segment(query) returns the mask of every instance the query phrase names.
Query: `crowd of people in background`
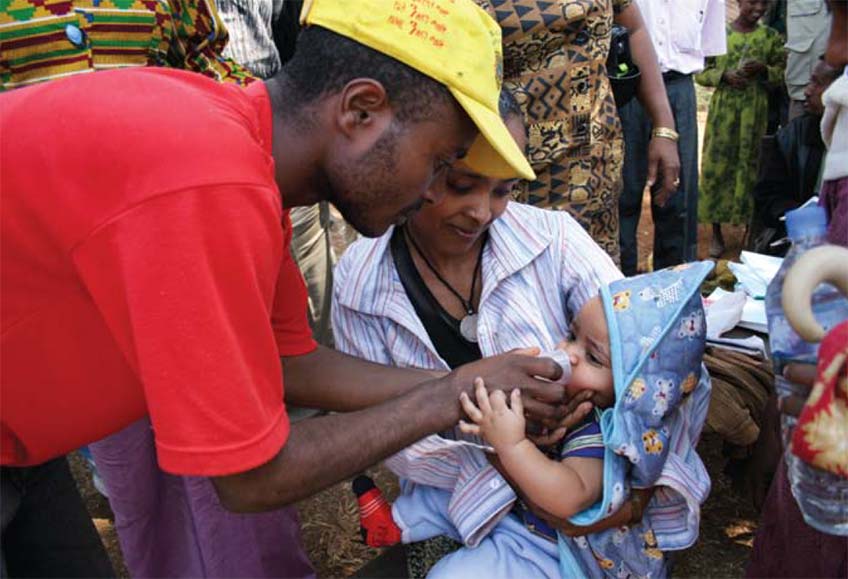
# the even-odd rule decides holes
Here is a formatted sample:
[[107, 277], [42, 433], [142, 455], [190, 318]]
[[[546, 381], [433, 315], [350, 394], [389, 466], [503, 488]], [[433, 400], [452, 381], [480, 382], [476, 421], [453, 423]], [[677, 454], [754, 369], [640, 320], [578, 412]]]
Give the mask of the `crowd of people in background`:
[[[2, 575], [113, 576], [114, 572], [76, 490], [63, 454], [86, 443], [113, 512], [125, 563], [132, 576], [312, 576], [292, 501], [353, 475], [392, 453], [406, 473], [455, 451], [427, 444], [425, 436], [447, 428], [460, 416], [447, 399], [480, 375], [495, 389], [520, 385], [540, 394], [527, 405], [528, 414], [548, 418], [556, 398], [546, 389], [559, 370], [510, 351], [529, 339], [552, 350], [599, 287], [642, 272], [731, 255], [726, 226], [744, 227], [744, 247], [769, 254], [785, 250], [782, 216], [818, 193], [833, 222], [832, 242], [848, 245], [848, 17], [844, 0], [473, 0], [488, 20], [455, 32], [453, 51], [476, 50], [480, 78], [451, 80], [435, 69], [446, 64], [434, 45], [407, 49], [345, 29], [343, 2], [302, 2], [283, 0], [14, 0], [0, 6], [0, 110], [7, 133], [0, 164], [30, 163], [3, 182], [4, 189], [27, 192], [55, 187], [64, 192], [53, 208], [17, 200], [4, 216], [4, 350], [3, 401]], [[445, 518], [451, 540], [412, 541], [398, 574], [416, 577], [451, 564], [466, 572], [480, 561], [459, 563], [470, 543], [517, 499], [502, 471], [475, 456], [457, 456], [450, 491], [420, 486], [410, 510]], [[113, 120], [102, 126], [124, 134], [88, 134], [91, 126], [67, 127], [63, 117], [85, 94], [82, 121], [123, 96], [103, 72], [143, 67], [178, 69], [218, 81], [212, 88], [177, 72], [115, 78], [140, 92], [162, 90], [163, 99], [197, 99], [205, 113], [164, 101], [145, 114], [141, 100], [120, 105], [114, 115], [144, 121], [145, 129]], [[813, 536], [794, 522], [773, 522], [755, 549], [752, 576], [798, 571], [790, 535], [827, 550], [817, 569], [825, 576], [847, 572], [846, 540]], [[619, 103], [606, 66], [614, 25], [627, 29], [630, 66], [639, 73], [634, 97]], [[55, 396], [49, 412], [9, 418], [33, 403], [11, 386], [30, 391], [68, 378], [84, 395]], [[348, 253], [335, 274], [331, 205], [367, 238]], [[61, 418], [44, 437], [33, 425], [60, 413], [63, 399], [83, 406], [84, 421], [102, 420], [103, 427], [80, 429]], [[246, 187], [276, 192], [232, 216], [219, 209], [242, 179]], [[132, 269], [162, 257], [157, 274], [206, 282], [161, 288]], [[197, 391], [177, 405], [182, 383], [199, 377], [223, 388], [212, 405]], [[647, 196], [654, 226], [651, 257], [638, 255], [640, 221]], [[274, 323], [241, 344], [242, 322], [227, 315], [228, 308]], [[555, 284], [564, 303], [548, 303], [518, 270], [539, 257], [532, 272], [540, 285]], [[209, 222], [194, 218], [195, 192], [216, 187]], [[697, 85], [711, 91], [700, 154]], [[189, 256], [173, 260], [144, 252], [160, 238]], [[687, 456], [664, 475], [697, 478], [699, 461]], [[450, 129], [410, 129], [433, 108]], [[694, 533], [683, 524], [674, 532], [659, 530], [659, 549]], [[608, 527], [642, 519], [635, 498]], [[104, 375], [128, 402], [114, 417]], [[5, 275], [27, 277], [35, 265], [46, 268], [43, 278], [10, 286]], [[77, 211], [75, 200], [97, 193], [97, 215]], [[587, 412], [573, 404], [556, 417], [575, 425]], [[537, 541], [554, 559], [533, 565], [556, 574], [556, 545]], [[72, 304], [32, 317], [44, 286], [44, 302]], [[149, 196], [115, 197], [127, 178]], [[233, 360], [223, 372], [201, 371], [216, 355]], [[249, 381], [265, 385], [261, 392], [227, 397]], [[463, 511], [469, 492], [489, 510]], [[41, 124], [20, 120], [45, 102]], [[699, 223], [710, 230], [709, 244], [698, 252]], [[195, 248], [184, 231], [193, 232], [216, 251]], [[160, 355], [161, 335], [173, 329], [178, 337]], [[677, 515], [697, 519], [697, 505], [683, 503]], [[44, 352], [77, 344], [56, 363]], [[240, 272], [216, 259], [238, 254]], [[501, 31], [502, 47], [486, 46], [493, 29]], [[486, 548], [496, 555], [504, 550], [495, 533]], [[64, 178], [78, 173], [99, 177], [66, 184]], [[501, 82], [511, 97], [496, 111]], [[56, 524], [44, 525], [40, 509], [48, 507]], [[279, 398], [279, 374], [284, 373], [286, 405]], [[265, 249], [283, 265], [254, 257]], [[391, 0], [403, 12], [417, 0]], [[84, 349], [87, 338], [109, 353]], [[176, 305], [198, 314], [183, 320]]]

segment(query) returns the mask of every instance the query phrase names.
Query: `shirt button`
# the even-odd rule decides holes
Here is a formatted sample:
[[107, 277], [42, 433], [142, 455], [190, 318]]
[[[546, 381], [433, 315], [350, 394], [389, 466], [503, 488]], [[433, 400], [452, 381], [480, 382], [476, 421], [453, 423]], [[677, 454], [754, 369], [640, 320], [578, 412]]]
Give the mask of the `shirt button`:
[[81, 47], [85, 45], [85, 35], [83, 31], [79, 29], [76, 25], [68, 24], [65, 28], [65, 33], [67, 38], [74, 46]]
[[489, 484], [489, 485], [492, 490], [496, 490], [501, 486], [500, 484], [500, 480], [496, 479], [492, 479]]

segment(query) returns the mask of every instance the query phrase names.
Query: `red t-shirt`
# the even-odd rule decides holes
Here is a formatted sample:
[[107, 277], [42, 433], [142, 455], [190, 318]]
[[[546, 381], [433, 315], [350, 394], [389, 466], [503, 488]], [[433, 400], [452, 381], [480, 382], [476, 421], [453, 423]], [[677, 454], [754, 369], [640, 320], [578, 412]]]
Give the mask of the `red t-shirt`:
[[161, 468], [177, 474], [221, 475], [244, 471], [269, 461], [285, 443], [290, 428], [284, 405], [280, 355], [299, 355], [315, 349], [308, 324], [305, 284], [289, 253], [290, 223], [275, 182], [271, 146], [271, 106], [263, 82], [245, 89], [217, 83], [199, 75], [163, 69], [136, 69], [86, 75], [0, 94], [0, 192], [0, 284], [0, 461], [4, 465], [35, 465], [116, 431], [150, 413]]

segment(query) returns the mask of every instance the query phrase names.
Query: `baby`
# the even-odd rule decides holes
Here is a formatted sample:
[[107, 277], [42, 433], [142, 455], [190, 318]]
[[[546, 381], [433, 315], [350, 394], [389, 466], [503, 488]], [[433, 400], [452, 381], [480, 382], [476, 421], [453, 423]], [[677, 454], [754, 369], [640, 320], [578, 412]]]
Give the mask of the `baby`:
[[[556, 457], [552, 457], [533, 444], [525, 435], [525, 421], [520, 391], [512, 390], [509, 406], [502, 390], [489, 395], [481, 378], [475, 382], [477, 405], [463, 392], [460, 400], [464, 410], [474, 423], [460, 422], [463, 433], [479, 435], [492, 446], [510, 479], [518, 486], [529, 500], [556, 517], [566, 519], [589, 507], [601, 498], [603, 487], [603, 466], [604, 450], [599, 421], [599, 412], [591, 413], [586, 421], [567, 434]], [[592, 390], [594, 407], [602, 409], [612, 406], [615, 400], [609, 335], [600, 295], [585, 303], [572, 324], [572, 339], [558, 344], [557, 349], [565, 351], [570, 361], [571, 375], [565, 387], [569, 399], [582, 390]]]
[[[650, 274], [620, 280], [600, 289], [600, 296], [588, 300], [573, 320], [571, 338], [556, 347], [567, 355], [570, 376], [564, 387], [569, 396], [592, 389], [595, 408], [583, 423], [571, 430], [553, 452], [545, 452], [527, 439], [520, 393], [515, 389], [508, 398], [501, 391], [488, 394], [481, 380], [476, 380], [475, 402], [464, 393], [459, 400], [470, 420], [459, 424], [463, 433], [481, 436], [496, 453], [505, 475], [518, 495], [554, 516], [577, 525], [591, 525], [617, 511], [634, 488], [658, 488], [642, 521], [572, 539], [559, 534], [519, 501], [471, 548], [463, 548], [442, 558], [427, 577], [463, 577], [481, 573], [487, 577], [558, 576], [662, 577], [667, 573], [661, 548], [681, 549], [690, 545], [697, 539], [699, 509], [709, 489], [709, 478], [695, 449], [707, 411], [710, 385], [702, 361], [705, 339], [704, 313], [698, 288], [713, 264], [704, 262], [678, 266]], [[448, 493], [413, 483], [404, 486], [391, 514], [404, 540], [415, 541], [440, 534], [460, 538], [452, 522]]]
[[[569, 432], [554, 453], [542, 451], [526, 437], [521, 397], [517, 389], [507, 398], [501, 391], [488, 394], [482, 381], [476, 381], [476, 403], [463, 393], [460, 403], [471, 421], [459, 425], [463, 432], [480, 435], [494, 448], [504, 472], [521, 496], [554, 516], [581, 525], [593, 524], [618, 509], [632, 488], [663, 487], [662, 469], [670, 455], [690, 463], [698, 474], [689, 481], [691, 496], [705, 497], [709, 482], [694, 449], [708, 406], [709, 379], [702, 367], [705, 331], [699, 286], [713, 265], [705, 262], [683, 265], [642, 276], [620, 280], [600, 289], [600, 295], [588, 301], [573, 321], [571, 339], [556, 346], [567, 354], [571, 372], [565, 390], [570, 397], [585, 389], [593, 391], [594, 412], [581, 425]], [[665, 576], [665, 561], [648, 515], [639, 523], [572, 539], [557, 534], [560, 576]], [[520, 503], [512, 512], [533, 536], [550, 535], [553, 530]], [[697, 537], [697, 521], [680, 517], [680, 529], [689, 526], [690, 537]], [[462, 569], [445, 561], [436, 570], [449, 571], [442, 576], [456, 576]], [[664, 516], [674, 511], [666, 508]]]

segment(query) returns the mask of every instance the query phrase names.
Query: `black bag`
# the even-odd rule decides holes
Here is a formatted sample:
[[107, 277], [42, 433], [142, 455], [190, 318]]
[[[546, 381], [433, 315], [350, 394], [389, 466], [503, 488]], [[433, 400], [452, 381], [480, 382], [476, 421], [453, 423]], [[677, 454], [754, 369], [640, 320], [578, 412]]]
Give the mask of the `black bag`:
[[607, 72], [611, 85], [617, 107], [620, 108], [626, 104], [635, 96], [641, 77], [640, 71], [633, 61], [630, 50], [628, 29], [614, 23], [611, 33], [610, 49], [606, 64]]

